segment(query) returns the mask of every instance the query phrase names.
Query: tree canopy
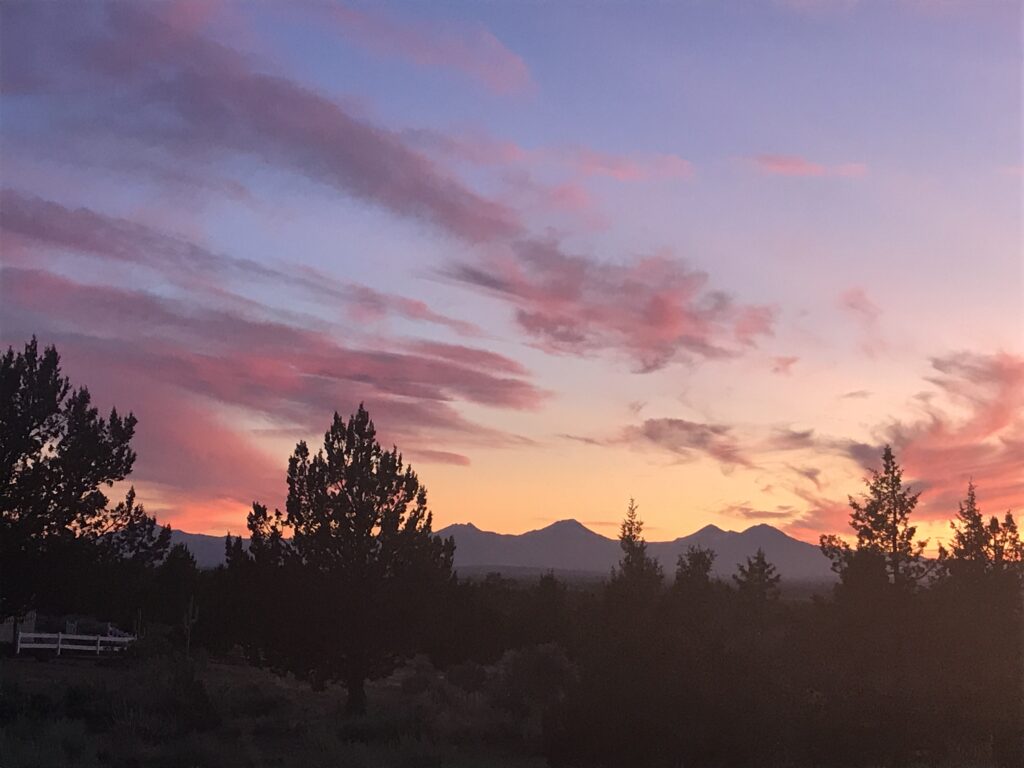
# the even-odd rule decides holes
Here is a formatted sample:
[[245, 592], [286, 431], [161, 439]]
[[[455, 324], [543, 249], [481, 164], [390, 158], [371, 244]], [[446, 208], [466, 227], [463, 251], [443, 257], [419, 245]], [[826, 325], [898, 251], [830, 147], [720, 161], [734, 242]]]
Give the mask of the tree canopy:
[[903, 483], [903, 472], [894, 455], [891, 446], [886, 445], [882, 453], [882, 470], [872, 470], [870, 478], [866, 480], [867, 490], [860, 499], [848, 497], [851, 510], [850, 525], [856, 536], [856, 547], [852, 548], [837, 535], [821, 536], [821, 547], [824, 554], [832, 560], [833, 567], [844, 579], [853, 574], [870, 571], [871, 563], [876, 562], [883, 566], [889, 582], [899, 589], [914, 587], [925, 574], [927, 570], [922, 558], [927, 541], [915, 541], [916, 527], [910, 524], [910, 517], [916, 507], [919, 495]]
[[49, 345], [41, 353], [34, 337], [19, 352], [10, 347], [0, 359], [0, 616], [19, 615], [35, 605], [44, 576], [52, 585], [58, 564], [53, 561], [57, 551], [81, 540], [99, 544], [98, 552], [117, 558], [137, 559], [152, 562], [161, 558], [169, 543], [169, 529], [159, 529], [136, 500], [134, 490], [129, 490], [124, 501], [111, 508], [105, 490], [130, 475], [136, 456], [130, 445], [137, 421], [131, 413], [123, 417], [113, 408], [106, 419], [99, 414], [86, 387], [73, 388], [69, 378], [62, 374], [57, 348]]
[[364, 683], [368, 676], [388, 670], [411, 620], [421, 616], [427, 587], [451, 580], [454, 543], [433, 535], [426, 489], [395, 447], [388, 451], [381, 446], [368, 412], [362, 405], [346, 422], [336, 412], [321, 449], [313, 455], [305, 441], [298, 443], [289, 461], [287, 473], [288, 493], [285, 512], [268, 513], [266, 507], [255, 503], [249, 521], [254, 559], [290, 568], [306, 588], [314, 590], [327, 627], [337, 627], [338, 639], [318, 653], [316, 674], [342, 677], [348, 689], [348, 710], [355, 713], [365, 709]]

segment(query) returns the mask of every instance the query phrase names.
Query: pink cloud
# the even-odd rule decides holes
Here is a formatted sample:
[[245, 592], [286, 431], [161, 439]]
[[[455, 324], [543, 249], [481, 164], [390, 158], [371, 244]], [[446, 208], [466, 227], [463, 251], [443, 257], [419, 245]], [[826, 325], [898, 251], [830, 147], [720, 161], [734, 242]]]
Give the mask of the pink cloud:
[[758, 170], [765, 174], [798, 177], [813, 177], [834, 176], [850, 178], [865, 176], [868, 168], [862, 163], [846, 163], [830, 166], [808, 160], [800, 156], [788, 155], [762, 154], [753, 158], [753, 163]]
[[[41, 11], [28, 10], [7, 20], [12, 26], [1, 53], [6, 85], [13, 78], [17, 91], [36, 94], [91, 93], [96, 101], [90, 119], [68, 112], [66, 126], [73, 136], [116, 137], [125, 151], [137, 146], [145, 155], [160, 152], [184, 158], [215, 153], [241, 153], [324, 184], [405, 217], [423, 220], [461, 239], [479, 243], [520, 234], [522, 227], [512, 210], [479, 195], [409, 145], [396, 133], [368, 122], [323, 95], [286, 78], [267, 75], [241, 54], [200, 37], [186, 26], [174, 26], [138, 5], [83, 7], [58, 20]], [[104, 34], [85, 35], [99, 24]], [[21, 77], [30, 60], [38, 65]], [[103, 102], [116, 92], [116, 104]], [[149, 115], [150, 121], [135, 120], [136, 115]]]
[[675, 359], [716, 358], [740, 353], [733, 341], [750, 346], [758, 335], [771, 335], [774, 311], [767, 307], [737, 305], [724, 293], [707, 290], [708, 276], [666, 256], [645, 258], [626, 265], [604, 264], [563, 254], [556, 243], [535, 242], [524, 244], [512, 258], [497, 258], [485, 266], [461, 264], [448, 269], [451, 278], [503, 298], [515, 307], [519, 325], [546, 350], [580, 355], [611, 349], [633, 360], [641, 371], [655, 370]]
[[102, 260], [140, 265], [156, 270], [163, 279], [195, 291], [223, 292], [226, 286], [245, 280], [276, 287], [290, 287], [335, 306], [339, 303], [347, 308], [349, 316], [361, 321], [379, 320], [391, 315], [444, 326], [464, 335], [479, 335], [479, 330], [474, 324], [446, 316], [431, 309], [425, 302], [375, 290], [365, 285], [343, 282], [312, 268], [275, 266], [218, 253], [185, 239], [136, 222], [104, 215], [83, 207], [72, 209], [53, 202], [3, 188], [0, 192], [0, 229], [8, 247], [27, 250], [31, 263], [38, 263], [45, 252], [74, 252]]
[[853, 287], [843, 292], [839, 297], [839, 306], [857, 320], [863, 330], [863, 340], [860, 347], [868, 357], [874, 357], [885, 350], [887, 345], [881, 333], [879, 319], [882, 313], [880, 307], [869, 298], [865, 290], [861, 287]]
[[876, 322], [881, 313], [880, 309], [867, 295], [865, 291], [862, 287], [854, 287], [841, 294], [839, 298], [841, 306], [845, 309], [855, 314], [867, 322], [873, 323]]
[[[9, 328], [46, 328], [53, 334], [91, 344], [97, 357], [117, 358], [133, 375], [170, 383], [195, 395], [263, 413], [276, 419], [300, 424], [317, 423], [323, 415], [354, 401], [375, 400], [401, 410], [411, 424], [434, 428], [447, 423], [452, 430], [473, 433], [475, 428], [441, 405], [459, 399], [500, 408], [526, 409], [538, 407], [546, 395], [521, 378], [496, 374], [450, 360], [415, 354], [343, 347], [329, 334], [258, 317], [161, 298], [144, 292], [80, 284], [48, 272], [3, 269], [4, 318]], [[48, 310], [57, 304], [62, 308], [58, 317]]]
[[528, 375], [526, 369], [519, 363], [512, 359], [491, 351], [478, 348], [437, 342], [420, 341], [409, 345], [411, 349], [418, 353], [449, 360], [472, 367], [501, 372], [516, 375]]
[[427, 464], [445, 464], [459, 466], [469, 466], [471, 462], [469, 458], [461, 454], [451, 452], [426, 449], [413, 448], [404, 450], [404, 455], [411, 459]]
[[988, 355], [962, 353], [933, 359], [934, 376], [929, 379], [954, 408], [949, 410], [934, 402], [924, 405], [924, 417], [915, 421], [897, 421], [884, 430], [883, 437], [892, 442], [909, 475], [923, 485], [921, 508], [924, 518], [943, 519], [951, 516], [965, 491], [968, 480], [973, 479], [988, 509], [995, 513], [1011, 508], [1019, 509], [1024, 500], [1024, 357], [1007, 353]]
[[639, 426], [626, 428], [621, 440], [635, 444], [647, 444], [669, 452], [680, 460], [691, 461], [703, 454], [715, 460], [726, 470], [736, 466], [753, 467], [752, 463], [742, 450], [730, 427], [719, 424], [709, 424], [671, 418], [646, 419]]
[[269, 455], [262, 441], [270, 432], [244, 424], [273, 423], [276, 437], [298, 440], [322, 429], [335, 409], [345, 413], [364, 400], [376, 419], [383, 440], [397, 442], [411, 456], [428, 463], [468, 464], [468, 457], [444, 447], [453, 444], [497, 447], [528, 444], [528, 440], [475, 424], [460, 415], [457, 403], [472, 402], [497, 408], [528, 409], [537, 407], [546, 395], [523, 378], [527, 373], [517, 362], [485, 350], [427, 342], [406, 352], [356, 349], [339, 344], [330, 334], [294, 326], [257, 314], [255, 306], [245, 313], [163, 298], [140, 291], [82, 284], [49, 272], [6, 268], [0, 274], [0, 324], [3, 344], [20, 344], [32, 333], [38, 333], [42, 343], [56, 343], [75, 382], [90, 385], [99, 402], [136, 412], [140, 420], [137, 444], [140, 457], [133, 479], [156, 494], [161, 519], [192, 530], [206, 530], [231, 520], [237, 529], [252, 498], [281, 499], [286, 456]]
[[422, 67], [450, 70], [478, 82], [493, 92], [504, 94], [524, 91], [533, 87], [528, 67], [521, 57], [510, 50], [482, 25], [428, 23], [403, 20], [382, 12], [358, 10], [343, 6], [334, 6], [329, 10], [342, 33], [353, 43], [383, 54], [407, 59]]
[[[845, 457], [862, 471], [879, 466], [883, 444], [891, 444], [904, 472], [904, 480], [921, 492], [916, 518], [923, 521], [951, 520], [970, 480], [977, 486], [979, 497], [987, 513], [999, 514], [1008, 509], [1020, 511], [1024, 496], [1024, 358], [1010, 353], [990, 354], [963, 353], [933, 358], [930, 381], [941, 397], [917, 398], [911, 407], [923, 411], [919, 416], [892, 420], [873, 429], [874, 444], [809, 436], [802, 446], [819, 455], [823, 452]], [[815, 493], [794, 485], [788, 489], [806, 502], [805, 510], [786, 530], [805, 539], [821, 532], [846, 532], [850, 509], [843, 498], [828, 498], [816, 488]], [[802, 475], [807, 467], [790, 467]]]
[[786, 505], [781, 505], [772, 510], [763, 509], [755, 507], [748, 503], [731, 505], [719, 511], [720, 514], [739, 517], [750, 520], [786, 520], [793, 517], [796, 511], [793, 507]]
[[795, 356], [782, 356], [772, 358], [771, 363], [771, 369], [772, 373], [783, 375], [788, 375], [791, 369], [800, 359]]
[[693, 173], [693, 166], [689, 161], [673, 153], [643, 152], [615, 153], [588, 147], [525, 147], [510, 141], [496, 138], [480, 132], [469, 133], [458, 136], [443, 135], [432, 131], [419, 130], [407, 132], [410, 141], [428, 151], [456, 161], [482, 167], [530, 167], [563, 172], [575, 178], [602, 177], [625, 183], [657, 180], [689, 178]]
[[605, 176], [622, 182], [658, 179], [685, 178], [692, 174], [692, 165], [684, 159], [674, 154], [638, 155], [618, 155], [600, 152], [590, 149], [579, 149], [572, 159], [575, 170], [586, 176]]

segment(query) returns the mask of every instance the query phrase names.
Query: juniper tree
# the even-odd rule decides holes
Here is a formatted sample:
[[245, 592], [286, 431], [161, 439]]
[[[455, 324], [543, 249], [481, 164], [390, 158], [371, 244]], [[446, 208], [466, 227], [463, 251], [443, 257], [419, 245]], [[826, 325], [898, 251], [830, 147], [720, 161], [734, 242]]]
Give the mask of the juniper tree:
[[129, 476], [136, 457], [130, 445], [137, 422], [133, 415], [121, 416], [114, 408], [105, 419], [94, 406], [87, 387], [72, 388], [69, 378], [62, 374], [58, 352], [52, 345], [41, 352], [34, 336], [20, 352], [10, 348], [0, 358], [0, 617], [21, 615], [44, 597], [40, 594], [44, 581], [57, 589], [61, 564], [72, 546], [98, 544], [103, 554], [151, 564], [161, 559], [169, 544], [169, 529], [159, 528], [136, 501], [133, 489], [124, 501], [110, 509], [104, 489]]
[[[318, 677], [342, 679], [348, 691], [346, 709], [349, 714], [361, 714], [366, 708], [365, 680], [390, 670], [410, 641], [410, 632], [425, 619], [431, 600], [451, 579], [454, 542], [434, 536], [426, 489], [395, 447], [386, 451], [377, 440], [375, 427], [363, 405], [346, 422], [336, 412], [321, 449], [313, 455], [305, 441], [298, 443], [287, 467], [288, 494], [285, 512], [268, 513], [265, 506], [255, 504], [249, 522], [254, 560], [282, 564], [307, 594], [291, 596], [309, 609], [303, 620], [314, 624], [298, 630], [317, 634], [303, 652], [312, 658], [291, 660], [291, 664], [306, 664]], [[292, 535], [290, 541], [282, 534], [285, 529]]]

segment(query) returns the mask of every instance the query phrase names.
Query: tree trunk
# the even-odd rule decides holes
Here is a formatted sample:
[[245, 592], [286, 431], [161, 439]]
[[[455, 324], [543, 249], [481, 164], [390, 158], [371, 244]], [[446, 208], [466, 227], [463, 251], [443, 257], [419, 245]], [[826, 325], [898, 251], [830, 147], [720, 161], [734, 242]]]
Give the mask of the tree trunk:
[[366, 710], [365, 675], [357, 671], [350, 671], [346, 676], [346, 683], [347, 695], [345, 709], [345, 716], [359, 716], [365, 714]]

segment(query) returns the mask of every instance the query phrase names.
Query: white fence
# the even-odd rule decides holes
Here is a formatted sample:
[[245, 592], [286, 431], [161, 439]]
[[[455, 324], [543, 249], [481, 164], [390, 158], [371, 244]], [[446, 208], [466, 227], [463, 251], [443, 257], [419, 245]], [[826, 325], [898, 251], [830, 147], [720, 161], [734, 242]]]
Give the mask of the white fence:
[[135, 636], [108, 636], [55, 633], [19, 632], [16, 643], [16, 653], [26, 650], [43, 649], [55, 650], [58, 656], [64, 651], [90, 652], [99, 655], [106, 653], [117, 652], [122, 650], [136, 640]]

